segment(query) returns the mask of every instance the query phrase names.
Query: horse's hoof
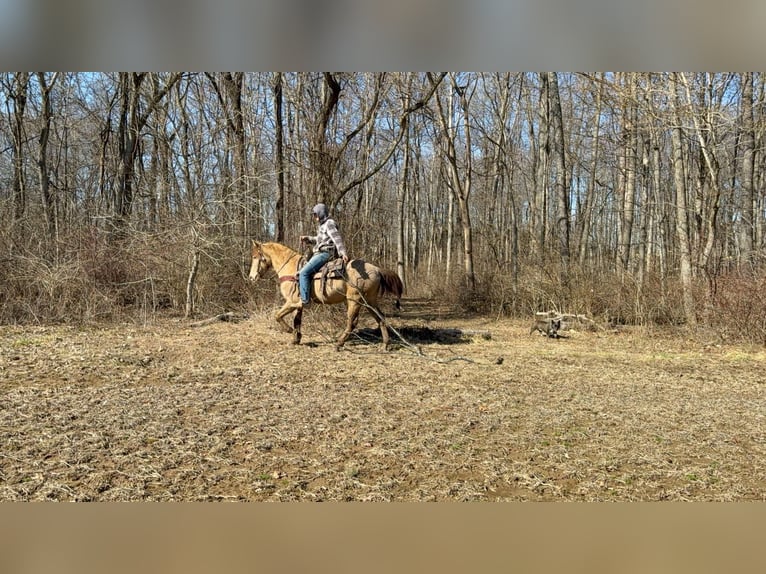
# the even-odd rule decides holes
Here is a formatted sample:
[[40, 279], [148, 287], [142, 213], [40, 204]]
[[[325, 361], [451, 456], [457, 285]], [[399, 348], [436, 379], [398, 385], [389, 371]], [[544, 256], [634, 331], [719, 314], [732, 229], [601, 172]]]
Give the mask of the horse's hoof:
[[297, 345], [300, 344], [302, 338], [302, 334], [296, 332], [294, 335], [293, 340], [293, 344]]

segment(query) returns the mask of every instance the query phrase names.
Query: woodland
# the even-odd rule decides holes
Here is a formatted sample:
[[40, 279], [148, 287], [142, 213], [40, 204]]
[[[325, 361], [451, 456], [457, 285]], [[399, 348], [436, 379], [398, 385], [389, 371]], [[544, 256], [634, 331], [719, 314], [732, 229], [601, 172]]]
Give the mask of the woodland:
[[759, 73], [562, 73], [478, 73], [474, 72], [374, 73], [299, 72], [133, 73], [6, 72], [0, 74], [0, 323], [21, 325], [146, 320], [167, 314], [190, 318], [257, 306], [274, 300], [274, 285], [248, 282], [251, 241], [275, 240], [297, 248], [299, 235], [314, 232], [309, 210], [318, 200], [329, 204], [351, 255], [397, 271], [405, 285], [405, 296], [439, 300], [467, 312], [522, 318], [549, 310], [579, 314], [613, 325], [670, 325], [713, 334], [721, 340], [766, 344], [766, 197], [766, 75]]

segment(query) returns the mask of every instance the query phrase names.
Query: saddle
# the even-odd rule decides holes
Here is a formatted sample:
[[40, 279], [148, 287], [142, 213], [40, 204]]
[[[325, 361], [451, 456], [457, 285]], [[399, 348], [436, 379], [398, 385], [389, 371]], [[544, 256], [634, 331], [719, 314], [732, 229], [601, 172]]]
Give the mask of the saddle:
[[326, 284], [328, 279], [341, 279], [345, 277], [345, 265], [342, 258], [336, 258], [327, 262], [318, 272], [314, 277], [316, 278], [316, 275], [320, 275], [320, 285], [321, 293], [324, 295], [326, 291]]
[[[321, 267], [314, 275], [314, 281], [318, 276], [320, 279], [320, 292], [324, 295], [326, 291], [326, 284], [328, 279], [343, 279], [345, 276], [345, 265], [342, 258], [338, 257], [330, 260]], [[299, 263], [299, 271], [307, 262], [306, 258], [302, 257]], [[297, 272], [295, 276], [289, 276], [283, 279], [286, 280], [297, 281], [298, 277]]]

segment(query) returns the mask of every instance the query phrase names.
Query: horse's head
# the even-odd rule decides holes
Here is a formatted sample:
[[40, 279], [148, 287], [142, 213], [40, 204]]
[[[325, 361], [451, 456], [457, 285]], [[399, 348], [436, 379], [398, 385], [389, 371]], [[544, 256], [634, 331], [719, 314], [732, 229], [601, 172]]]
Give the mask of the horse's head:
[[253, 240], [251, 266], [249, 274], [249, 278], [251, 281], [255, 281], [259, 279], [263, 273], [267, 271], [271, 266], [271, 261], [264, 253], [261, 244]]

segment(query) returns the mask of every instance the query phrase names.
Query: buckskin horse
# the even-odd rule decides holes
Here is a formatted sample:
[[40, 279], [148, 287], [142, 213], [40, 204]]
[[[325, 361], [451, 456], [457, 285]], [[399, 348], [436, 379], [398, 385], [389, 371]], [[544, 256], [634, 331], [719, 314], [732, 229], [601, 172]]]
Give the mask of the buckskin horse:
[[[395, 272], [381, 268], [359, 259], [353, 259], [347, 263], [342, 277], [327, 277], [323, 282], [320, 272], [314, 275], [311, 288], [312, 301], [322, 304], [330, 305], [347, 302], [347, 323], [336, 344], [337, 350], [343, 346], [355, 328], [362, 307], [366, 308], [375, 319], [380, 329], [383, 348], [388, 349], [389, 335], [383, 315], [378, 306], [379, 297], [390, 293], [396, 298], [397, 306], [403, 292], [403, 283]], [[299, 344], [302, 336], [301, 329], [303, 309], [296, 276], [304, 260], [299, 252], [279, 243], [273, 242], [260, 243], [253, 240], [252, 257], [249, 279], [256, 282], [268, 269], [274, 269], [278, 278], [280, 291], [286, 303], [275, 313], [275, 319], [283, 330], [293, 334], [293, 344]], [[287, 321], [286, 317], [294, 311], [295, 315], [291, 326]]]

